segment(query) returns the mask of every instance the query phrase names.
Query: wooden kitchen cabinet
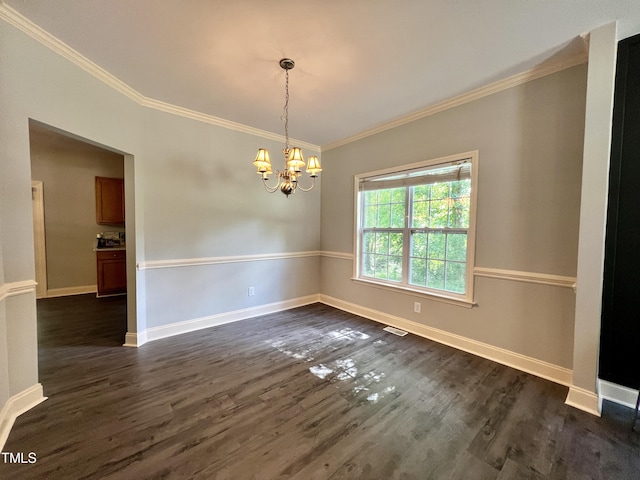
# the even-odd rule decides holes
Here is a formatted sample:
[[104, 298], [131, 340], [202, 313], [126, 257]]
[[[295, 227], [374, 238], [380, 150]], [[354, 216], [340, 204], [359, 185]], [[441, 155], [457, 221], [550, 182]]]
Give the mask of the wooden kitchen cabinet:
[[125, 225], [124, 180], [121, 178], [95, 177], [96, 209], [96, 223], [102, 225]]
[[127, 289], [126, 274], [126, 250], [96, 250], [97, 266], [97, 284], [98, 296], [112, 295], [117, 294], [126, 293]]

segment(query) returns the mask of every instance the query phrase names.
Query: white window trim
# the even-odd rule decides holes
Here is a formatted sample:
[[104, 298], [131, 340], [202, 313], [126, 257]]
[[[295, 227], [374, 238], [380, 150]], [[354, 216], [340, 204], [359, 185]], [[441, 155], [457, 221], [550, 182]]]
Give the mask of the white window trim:
[[[469, 307], [475, 305], [474, 298], [474, 279], [477, 199], [479, 151], [475, 150], [406, 165], [402, 165], [360, 174], [354, 175], [354, 195], [355, 215], [353, 243], [354, 256], [352, 281], [365, 285], [416, 295], [451, 304]], [[359, 185], [362, 179], [377, 176], [387, 175], [413, 169], [424, 168], [464, 160], [471, 161], [471, 192], [469, 218], [469, 226], [467, 230], [466, 291], [464, 295], [438, 290], [429, 290], [367, 277], [360, 276], [361, 263], [360, 246], [361, 239], [360, 230], [362, 211], [362, 198], [360, 194]]]

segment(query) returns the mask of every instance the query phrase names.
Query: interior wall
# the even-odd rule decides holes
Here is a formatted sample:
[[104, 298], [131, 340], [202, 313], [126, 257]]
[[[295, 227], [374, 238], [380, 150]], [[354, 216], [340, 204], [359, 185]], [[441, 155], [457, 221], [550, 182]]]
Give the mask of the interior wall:
[[95, 286], [97, 280], [95, 251], [96, 234], [105, 231], [124, 231], [124, 227], [99, 225], [96, 223], [95, 176], [118, 178], [124, 178], [124, 156], [39, 128], [30, 128], [31, 178], [43, 182], [47, 268], [47, 285], [49, 290], [77, 287]]
[[[576, 276], [577, 231], [587, 68], [579, 66], [324, 153], [322, 210], [318, 191], [288, 199], [264, 193], [256, 175], [248, 175], [257, 146], [280, 150], [280, 143], [142, 107], [4, 21], [0, 21], [0, 211], [1, 287], [4, 291], [34, 279], [28, 122], [31, 118], [127, 154], [135, 173], [135, 262], [165, 261], [163, 268], [135, 270], [138, 325], [160, 326], [206, 314], [252, 306], [259, 299], [247, 297], [246, 284], [260, 278], [270, 296], [280, 301], [314, 291], [366, 306], [565, 367], [572, 368], [574, 297], [572, 289], [476, 277], [477, 306], [470, 310], [422, 298], [422, 314], [416, 316], [411, 309], [415, 297], [353, 284], [350, 256], [353, 248], [353, 174], [476, 149], [481, 153], [476, 266], [570, 276]], [[37, 348], [33, 291], [22, 294], [15, 289], [20, 300], [0, 299], [5, 317], [0, 353], [7, 352], [7, 377], [19, 379], [0, 392], [2, 405], [18, 388], [37, 382]], [[238, 261], [230, 271], [206, 262], [196, 267], [172, 267], [171, 261], [281, 252], [312, 251], [321, 249], [342, 254], [322, 258], [319, 279], [312, 261], [288, 258], [268, 262]], [[166, 309], [160, 308], [165, 298], [176, 298]], [[222, 283], [224, 288], [205, 288]]]
[[[317, 258], [291, 256], [291, 252], [313, 252], [319, 250], [320, 189], [290, 197], [265, 192], [252, 164], [258, 147], [279, 151], [283, 145], [279, 142], [143, 107], [4, 21], [0, 21], [0, 108], [3, 114], [0, 118], [0, 223], [11, 227], [0, 231], [5, 286], [34, 280], [34, 269], [31, 201], [31, 175], [28, 126], [31, 119], [124, 154], [129, 161], [124, 170], [136, 172], [133, 180], [125, 171], [125, 189], [135, 189], [135, 251], [132, 265], [148, 262], [167, 263], [154, 269], [127, 269], [135, 277], [137, 326], [160, 326], [230, 311], [248, 309], [262, 301], [278, 304], [320, 291]], [[9, 331], [3, 345], [19, 345], [15, 356], [9, 356], [8, 375], [19, 375], [28, 385], [37, 382], [37, 351], [35, 301], [30, 292], [16, 308], [6, 312], [7, 323], [15, 321], [16, 329]], [[197, 267], [174, 266], [175, 261], [262, 255], [282, 252], [282, 258], [234, 261], [230, 272], [206, 261]], [[256, 286], [256, 296], [248, 297], [247, 287]], [[8, 395], [18, 394], [12, 386]]]
[[[0, 298], [0, 405], [4, 405], [7, 400], [10, 396], [9, 379], [8, 344], [6, 313], [6, 304], [5, 299]], [[4, 273], [3, 250], [2, 245], [0, 242], [0, 286], [5, 286]], [[2, 217], [0, 217], [0, 238], [2, 238]]]
[[[479, 149], [476, 251], [476, 267], [568, 277], [576, 277], [587, 65], [581, 65], [509, 89], [323, 153], [326, 168], [322, 201], [322, 250], [340, 253], [322, 259], [321, 288], [326, 295], [345, 301], [569, 369], [573, 362], [573, 330], [575, 295], [571, 288], [475, 276], [475, 307], [469, 309], [436, 301], [424, 296], [366, 286], [352, 281], [353, 271], [354, 199], [353, 175]], [[422, 301], [422, 314], [413, 313], [413, 301]]]
[[611, 142], [612, 119], [617, 51], [617, 26], [614, 22], [591, 31], [589, 41], [589, 63], [585, 121], [584, 164], [582, 183], [583, 199], [580, 217], [580, 246], [578, 260], [576, 312], [575, 316], [574, 381], [575, 388], [571, 390], [568, 403], [575, 402], [589, 403], [594, 411], [598, 411], [598, 399], [596, 395], [602, 304], [605, 249], [605, 239], [609, 181], [608, 177]]

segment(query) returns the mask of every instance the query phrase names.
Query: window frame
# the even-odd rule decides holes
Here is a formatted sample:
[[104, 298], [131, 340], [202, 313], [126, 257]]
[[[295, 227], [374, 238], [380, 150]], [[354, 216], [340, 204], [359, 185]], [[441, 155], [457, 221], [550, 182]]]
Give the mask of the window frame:
[[[476, 150], [404, 165], [354, 175], [354, 205], [355, 205], [353, 281], [367, 285], [395, 291], [400, 291], [470, 308], [474, 305], [474, 279], [478, 174], [479, 152]], [[444, 290], [409, 284], [411, 252], [410, 248], [411, 238], [411, 232], [443, 229], [415, 228], [409, 223], [413, 201], [410, 186], [407, 194], [405, 208], [405, 226], [399, 230], [408, 233], [403, 236], [402, 275], [402, 282], [397, 282], [362, 275], [364, 226], [362, 228], [364, 212], [364, 194], [365, 190], [360, 188], [362, 182], [375, 177], [384, 177], [443, 166], [459, 164], [467, 161], [471, 166], [471, 185], [469, 213], [469, 225], [466, 229], [467, 241], [465, 285], [465, 294], [460, 294]], [[380, 230], [385, 231], [398, 230], [398, 228], [391, 227]], [[450, 234], [459, 229], [447, 228]]]

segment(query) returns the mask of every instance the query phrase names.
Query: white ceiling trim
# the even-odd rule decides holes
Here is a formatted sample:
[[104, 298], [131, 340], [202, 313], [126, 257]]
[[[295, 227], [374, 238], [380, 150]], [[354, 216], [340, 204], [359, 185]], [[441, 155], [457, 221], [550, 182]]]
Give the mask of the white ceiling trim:
[[562, 62], [546, 65], [541, 65], [520, 73], [475, 89], [452, 98], [382, 124], [346, 138], [321, 147], [322, 152], [327, 151], [388, 130], [449, 109], [468, 103], [499, 92], [537, 79], [587, 62], [588, 58], [588, 53], [581, 53]]
[[[146, 107], [198, 121], [249, 134], [271, 140], [285, 142], [285, 136], [238, 123], [171, 104], [147, 97], [143, 95], [51, 34], [40, 27], [0, 0], [0, 18], [25, 33], [38, 42], [81, 68], [99, 80], [140, 105]], [[294, 139], [289, 140], [302, 148], [314, 151], [320, 152], [320, 146]]]
[[[0, 18], [22, 31], [38, 42], [81, 68], [115, 90], [142, 106], [175, 115], [272, 140], [284, 142], [285, 138], [281, 135], [185, 108], [147, 97], [143, 95], [63, 42], [40, 27], [0, 0]], [[526, 71], [475, 89], [439, 103], [397, 118], [343, 139], [320, 147], [320, 146], [299, 140], [291, 139], [302, 148], [318, 152], [330, 150], [420, 119], [482, 98], [586, 62], [589, 58], [585, 52], [564, 61], [551, 64], [543, 64]]]

